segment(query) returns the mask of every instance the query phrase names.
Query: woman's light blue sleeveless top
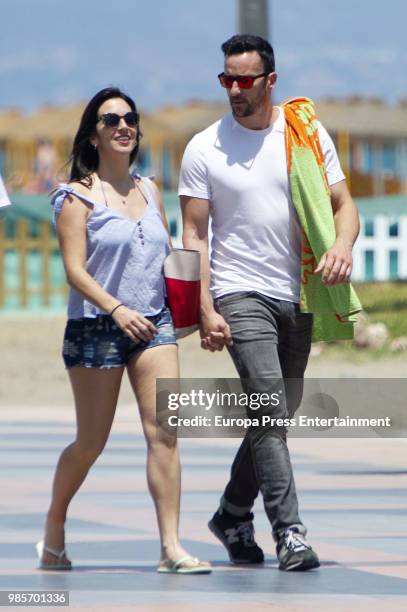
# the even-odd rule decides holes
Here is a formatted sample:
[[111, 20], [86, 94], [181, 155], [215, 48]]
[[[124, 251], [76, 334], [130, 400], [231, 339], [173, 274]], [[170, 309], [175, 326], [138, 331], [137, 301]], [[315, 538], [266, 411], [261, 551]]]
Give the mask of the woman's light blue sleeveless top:
[[[92, 209], [87, 221], [87, 245], [86, 270], [99, 284], [104, 289], [128, 307], [137, 311], [146, 316], [152, 316], [161, 311], [165, 304], [165, 287], [163, 275], [164, 260], [170, 251], [168, 234], [163, 224], [159, 205], [155, 198], [148, 179], [142, 179], [141, 185], [147, 198], [148, 204], [142, 217], [137, 220], [130, 219], [101, 203], [97, 203], [78, 193], [70, 185], [61, 184], [50, 202], [54, 207], [54, 220], [55, 224], [63, 205], [68, 206], [76, 206], [75, 202], [65, 201], [67, 195], [71, 193], [86, 203]], [[98, 314], [106, 314], [71, 287], [68, 304], [68, 318], [73, 319], [85, 317], [95, 318]]]

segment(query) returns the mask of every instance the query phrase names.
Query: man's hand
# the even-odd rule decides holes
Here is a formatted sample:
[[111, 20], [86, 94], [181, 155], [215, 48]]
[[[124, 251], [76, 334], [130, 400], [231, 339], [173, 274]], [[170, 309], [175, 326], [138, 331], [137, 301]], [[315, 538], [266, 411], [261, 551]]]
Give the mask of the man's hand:
[[353, 261], [352, 256], [352, 244], [339, 236], [332, 247], [322, 255], [317, 268], [315, 269], [314, 274], [322, 273], [322, 282], [326, 285], [333, 286], [344, 282], [348, 282], [351, 274]]
[[229, 345], [233, 344], [230, 328], [222, 316], [215, 311], [214, 311], [207, 315], [202, 315], [201, 320], [200, 337], [201, 335], [201, 346], [204, 350], [208, 350], [212, 352], [223, 350], [225, 344]]

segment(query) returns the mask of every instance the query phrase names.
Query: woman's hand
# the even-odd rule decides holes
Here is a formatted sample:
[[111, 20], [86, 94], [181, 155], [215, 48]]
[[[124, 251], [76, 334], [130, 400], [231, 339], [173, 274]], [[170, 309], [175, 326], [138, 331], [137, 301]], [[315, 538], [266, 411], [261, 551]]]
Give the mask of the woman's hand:
[[158, 332], [157, 328], [146, 318], [135, 310], [130, 309], [123, 305], [120, 305], [113, 313], [111, 316], [118, 327], [130, 338], [135, 342], [146, 341], [152, 340]]
[[200, 328], [201, 346], [204, 350], [208, 350], [211, 352], [218, 351], [222, 351], [225, 344], [231, 346], [233, 343], [230, 328], [222, 316], [213, 309], [210, 313], [205, 315], [201, 314], [201, 324]]

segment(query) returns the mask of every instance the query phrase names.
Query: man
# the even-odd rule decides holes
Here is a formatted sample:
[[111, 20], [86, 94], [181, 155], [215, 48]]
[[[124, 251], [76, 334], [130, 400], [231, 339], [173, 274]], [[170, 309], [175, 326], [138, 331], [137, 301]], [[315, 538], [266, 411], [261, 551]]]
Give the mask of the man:
[[[218, 78], [227, 91], [232, 113], [195, 136], [187, 146], [182, 163], [179, 188], [184, 220], [184, 246], [201, 251], [201, 346], [211, 351], [221, 350], [226, 343], [246, 390], [250, 392], [271, 391], [278, 380], [292, 379], [280, 404], [267, 409], [273, 418], [292, 416], [299, 405], [302, 393], [302, 381], [310, 350], [313, 315], [300, 312], [301, 225], [293, 202], [288, 178], [285, 142], [285, 118], [283, 109], [272, 104], [271, 95], [277, 79], [272, 46], [262, 38], [250, 35], [236, 35], [221, 45], [225, 56], [224, 71]], [[232, 464], [231, 478], [209, 527], [227, 548], [231, 561], [237, 563], [261, 563], [265, 556], [254, 540], [252, 505], [260, 489], [276, 543], [280, 570], [307, 570], [319, 566], [319, 559], [305, 539], [306, 529], [299, 517], [297, 498], [284, 427], [276, 427], [264, 429], [252, 427], [247, 433]], [[336, 237], [332, 246], [323, 253], [315, 270], [327, 287], [348, 281], [352, 267], [352, 249], [359, 227], [357, 210], [349, 194], [333, 143], [322, 125], [318, 123], [318, 131], [330, 193]], [[208, 257], [208, 216], [212, 218], [211, 262]]]

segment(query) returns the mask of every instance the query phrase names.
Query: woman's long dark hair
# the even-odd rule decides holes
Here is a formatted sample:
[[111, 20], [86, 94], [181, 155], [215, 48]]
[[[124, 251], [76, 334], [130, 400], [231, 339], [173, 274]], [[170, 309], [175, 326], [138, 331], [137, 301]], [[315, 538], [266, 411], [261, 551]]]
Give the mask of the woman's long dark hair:
[[[71, 165], [69, 180], [81, 182], [89, 188], [92, 183], [91, 174], [97, 169], [99, 162], [99, 156], [98, 152], [90, 142], [90, 138], [94, 135], [98, 118], [98, 112], [101, 105], [106, 101], [112, 98], [122, 98], [130, 107], [132, 111], [137, 112], [136, 105], [132, 99], [118, 88], [114, 87], [107, 87], [98, 92], [90, 101], [84, 110], [77, 133], [74, 139], [73, 146], [69, 162]], [[130, 167], [138, 154], [140, 140], [142, 135], [138, 124], [137, 127], [136, 145], [130, 155]]]

